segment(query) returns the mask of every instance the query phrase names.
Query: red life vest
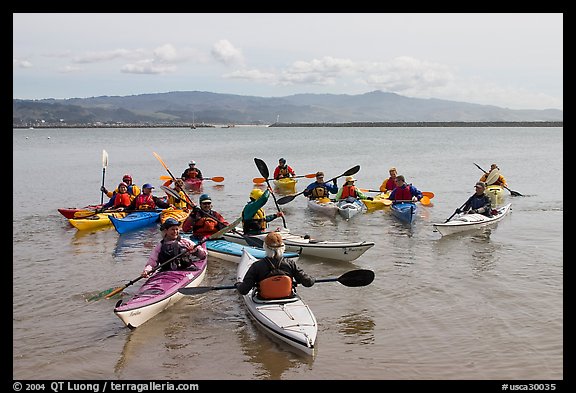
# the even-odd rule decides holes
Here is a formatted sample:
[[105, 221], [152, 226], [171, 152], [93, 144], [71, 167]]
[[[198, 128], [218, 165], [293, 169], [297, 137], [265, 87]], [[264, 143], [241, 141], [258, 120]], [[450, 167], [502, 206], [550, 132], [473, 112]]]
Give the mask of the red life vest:
[[386, 189], [386, 190], [390, 190], [390, 191], [394, 190], [397, 186], [395, 182], [395, 179], [392, 179], [391, 177], [389, 178], [388, 178], [385, 185]]
[[341, 196], [341, 199], [346, 199], [344, 198], [350, 197], [357, 198], [357, 195], [355, 186], [344, 185], [343, 188]]
[[127, 207], [129, 206], [131, 202], [130, 195], [127, 193], [118, 193], [116, 194], [115, 195], [113, 207], [119, 207], [121, 206], [123, 207]]
[[395, 190], [394, 200], [412, 200], [412, 196], [409, 185], [405, 185], [402, 187], [397, 187]]
[[147, 195], [143, 193], [140, 193], [135, 199], [135, 205], [136, 209], [141, 210], [155, 209], [156, 206], [154, 200], [150, 194]]

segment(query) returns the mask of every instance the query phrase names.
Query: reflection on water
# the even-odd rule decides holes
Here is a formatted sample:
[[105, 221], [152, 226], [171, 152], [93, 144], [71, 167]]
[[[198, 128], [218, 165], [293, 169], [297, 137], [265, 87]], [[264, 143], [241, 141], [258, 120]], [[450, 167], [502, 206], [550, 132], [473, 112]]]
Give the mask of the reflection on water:
[[375, 339], [374, 332], [375, 322], [369, 315], [368, 310], [364, 309], [357, 312], [353, 312], [343, 316], [338, 322], [339, 332], [352, 344], [368, 345], [373, 344]]
[[314, 361], [314, 357], [301, 352], [287, 344], [277, 340], [255, 327], [255, 322], [251, 320], [249, 321], [252, 327], [245, 325], [236, 329], [244, 354], [249, 357], [249, 361], [259, 368], [256, 372], [254, 376], [260, 379], [281, 380], [283, 375], [287, 370], [305, 367], [311, 368]]

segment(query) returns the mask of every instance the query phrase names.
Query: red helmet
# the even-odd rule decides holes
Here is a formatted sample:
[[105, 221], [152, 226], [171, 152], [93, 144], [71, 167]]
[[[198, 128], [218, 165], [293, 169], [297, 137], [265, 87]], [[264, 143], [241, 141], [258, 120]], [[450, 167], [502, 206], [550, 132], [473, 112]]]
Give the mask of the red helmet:
[[127, 180], [132, 181], [132, 176], [129, 174], [125, 174], [122, 179], [123, 181]]

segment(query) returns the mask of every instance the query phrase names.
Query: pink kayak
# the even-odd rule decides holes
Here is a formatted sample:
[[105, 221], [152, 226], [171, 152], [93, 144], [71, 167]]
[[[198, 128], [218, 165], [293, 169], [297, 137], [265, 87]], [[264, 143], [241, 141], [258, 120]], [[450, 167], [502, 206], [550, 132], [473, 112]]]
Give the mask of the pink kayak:
[[[178, 292], [179, 288], [195, 287], [199, 286], [206, 274], [207, 261], [207, 258], [196, 260], [191, 267], [183, 270], [160, 271], [151, 276], [138, 290], [134, 296], [126, 302], [119, 300], [114, 309], [114, 313], [123, 321], [126, 326], [132, 329], [138, 327], [181, 299], [184, 295]], [[202, 246], [205, 250], [207, 245], [203, 242]]]
[[202, 188], [203, 184], [203, 180], [201, 179], [194, 178], [190, 178], [185, 180], [184, 179], [184, 183], [187, 188], [193, 191], [199, 192]]

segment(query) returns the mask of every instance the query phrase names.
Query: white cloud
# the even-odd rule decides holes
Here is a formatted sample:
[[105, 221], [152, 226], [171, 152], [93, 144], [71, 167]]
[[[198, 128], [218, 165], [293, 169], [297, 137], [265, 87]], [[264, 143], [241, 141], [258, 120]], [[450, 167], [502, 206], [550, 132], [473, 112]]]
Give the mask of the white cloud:
[[227, 40], [220, 40], [214, 44], [212, 48], [211, 53], [214, 59], [226, 65], [244, 64], [244, 58], [241, 50], [236, 48]]
[[13, 58], [13, 67], [22, 68], [29, 68], [33, 67], [32, 63], [30, 61]]
[[120, 71], [123, 73], [142, 74], [163, 74], [172, 73], [176, 71], [176, 67], [172, 65], [165, 65], [156, 63], [153, 59], [148, 59], [139, 62], [122, 66]]
[[79, 63], [96, 63], [108, 61], [118, 59], [135, 59], [140, 58], [145, 55], [145, 51], [141, 49], [132, 50], [124, 49], [113, 49], [115, 50], [106, 51], [88, 52], [82, 55], [74, 57], [74, 62]]

